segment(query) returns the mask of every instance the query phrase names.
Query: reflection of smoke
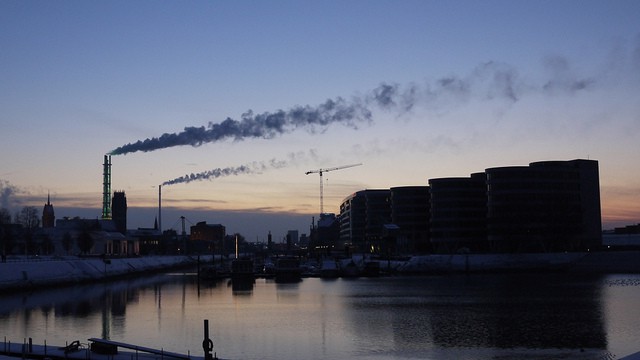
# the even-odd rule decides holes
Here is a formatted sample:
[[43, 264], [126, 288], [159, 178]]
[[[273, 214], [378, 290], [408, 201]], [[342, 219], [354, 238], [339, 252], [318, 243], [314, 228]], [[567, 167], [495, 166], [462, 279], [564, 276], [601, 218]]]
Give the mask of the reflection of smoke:
[[285, 161], [273, 159], [266, 163], [262, 162], [254, 162], [250, 164], [234, 167], [218, 168], [199, 173], [193, 173], [179, 177], [175, 179], [163, 182], [162, 186], [171, 185], [182, 183], [188, 183], [193, 181], [212, 180], [216, 178], [246, 174], [260, 173], [270, 168], [276, 169], [284, 167], [289, 163]]
[[349, 101], [342, 98], [330, 99], [317, 106], [297, 106], [287, 111], [281, 110], [271, 113], [254, 114], [251, 110], [242, 115], [240, 121], [228, 118], [220, 123], [209, 123], [207, 127], [187, 127], [180, 133], [166, 133], [158, 137], [149, 138], [124, 145], [111, 151], [112, 156], [140, 151], [146, 152], [181, 145], [199, 146], [206, 143], [215, 142], [231, 138], [238, 141], [249, 138], [263, 138], [268, 139], [303, 128], [312, 133], [325, 131], [330, 124], [338, 123], [356, 128], [358, 123], [371, 121], [374, 108], [402, 113], [409, 111], [419, 104], [434, 108], [456, 106], [471, 99], [487, 100], [500, 99], [513, 103], [529, 92], [539, 92], [552, 94], [560, 92], [571, 93], [589, 88], [594, 84], [594, 80], [589, 78], [579, 78], [573, 74], [566, 59], [559, 57], [547, 59], [546, 66], [552, 77], [541, 85], [530, 84], [520, 78], [517, 71], [510, 65], [492, 61], [481, 64], [465, 76], [450, 75], [421, 84], [412, 84], [402, 87], [396, 84], [383, 83], [364, 96], [356, 97]]

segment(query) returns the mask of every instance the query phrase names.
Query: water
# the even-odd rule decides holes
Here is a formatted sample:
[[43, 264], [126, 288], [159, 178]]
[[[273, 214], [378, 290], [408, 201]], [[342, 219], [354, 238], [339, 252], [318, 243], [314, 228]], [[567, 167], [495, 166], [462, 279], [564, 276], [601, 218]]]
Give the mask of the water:
[[203, 320], [209, 319], [210, 333], [218, 356], [233, 359], [547, 359], [615, 359], [639, 351], [640, 327], [640, 275], [591, 276], [564, 274], [463, 275], [326, 280], [311, 278], [292, 284], [277, 284], [270, 280], [258, 279], [246, 288], [238, 290], [227, 281], [198, 284], [196, 275], [187, 273], [161, 275], [106, 284], [89, 285], [10, 295], [0, 295], [0, 334], [13, 342], [21, 342], [30, 337], [35, 343], [62, 344], [76, 340], [86, 343], [87, 338], [98, 337], [202, 356]]

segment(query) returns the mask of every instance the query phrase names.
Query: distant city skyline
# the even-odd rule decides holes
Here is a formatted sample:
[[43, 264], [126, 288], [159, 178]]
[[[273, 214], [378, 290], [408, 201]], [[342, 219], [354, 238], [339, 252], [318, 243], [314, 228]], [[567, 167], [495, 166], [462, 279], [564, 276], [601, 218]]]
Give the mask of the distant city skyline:
[[191, 1], [186, 3], [129, 2], [117, 1], [103, 3], [22, 1], [0, 3], [0, 109], [0, 206], [14, 212], [27, 205], [41, 209], [49, 194], [57, 216], [101, 217], [102, 155], [113, 152], [112, 191], [126, 191], [131, 228], [152, 226], [157, 212], [157, 186], [163, 185], [163, 229], [172, 226], [171, 216], [224, 224], [229, 232], [240, 232], [250, 240], [286, 235], [287, 229], [307, 233], [313, 217], [317, 219], [320, 208], [318, 174], [304, 175], [308, 170], [359, 163], [364, 166], [327, 174], [324, 180], [324, 211], [337, 213], [341, 200], [358, 190], [427, 184], [429, 178], [462, 176], [496, 166], [524, 165], [545, 160], [593, 159], [599, 160], [603, 229], [640, 222], [640, 160], [637, 141], [640, 136], [640, 4], [636, 1], [560, 1], [546, 2], [508, 1], [364, 1], [309, 3], [286, 1], [276, 3]]

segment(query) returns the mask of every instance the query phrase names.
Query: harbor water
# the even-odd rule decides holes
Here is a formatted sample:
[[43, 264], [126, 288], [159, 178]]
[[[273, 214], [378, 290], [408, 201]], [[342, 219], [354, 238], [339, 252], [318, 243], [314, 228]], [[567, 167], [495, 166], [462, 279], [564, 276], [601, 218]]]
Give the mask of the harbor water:
[[88, 338], [98, 337], [202, 357], [203, 321], [208, 319], [215, 352], [220, 358], [249, 360], [326, 359], [616, 359], [640, 351], [640, 275], [528, 274], [489, 274], [337, 279], [304, 278], [301, 282], [281, 284], [269, 279], [256, 279], [254, 283], [233, 284], [230, 280], [200, 282], [194, 273], [170, 273], [120, 281], [0, 295], [0, 335], [7, 341], [22, 342], [31, 338], [34, 343], [63, 344], [78, 340], [85, 344]]

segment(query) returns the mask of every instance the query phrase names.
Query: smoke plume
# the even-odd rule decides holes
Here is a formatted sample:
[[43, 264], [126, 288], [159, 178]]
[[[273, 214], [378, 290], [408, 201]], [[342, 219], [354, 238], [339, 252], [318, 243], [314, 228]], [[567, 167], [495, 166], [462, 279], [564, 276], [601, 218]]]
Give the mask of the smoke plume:
[[351, 102], [341, 98], [329, 100], [316, 107], [306, 106], [297, 106], [287, 111], [281, 110], [271, 113], [254, 114], [251, 110], [242, 115], [240, 121], [229, 118], [220, 123], [209, 123], [207, 127], [186, 127], [181, 133], [164, 134], [159, 137], [151, 138], [124, 145], [111, 151], [110, 155], [117, 155], [140, 151], [147, 152], [170, 147], [184, 145], [199, 146], [205, 143], [215, 142], [230, 138], [238, 141], [249, 138], [262, 138], [269, 139], [281, 134], [291, 132], [299, 128], [304, 128], [313, 133], [324, 130], [333, 123], [341, 123], [355, 128], [358, 122], [364, 122], [371, 121], [371, 113], [367, 108], [356, 102]]
[[11, 208], [13, 204], [15, 196], [20, 192], [20, 189], [8, 182], [4, 180], [0, 180], [0, 208], [7, 209], [7, 210]]
[[[324, 132], [331, 124], [340, 124], [354, 128], [359, 124], [372, 122], [372, 114], [375, 109], [396, 112], [400, 114], [410, 111], [418, 104], [432, 109], [440, 109], [458, 106], [472, 99], [485, 100], [501, 99], [509, 103], [515, 103], [527, 93], [535, 92], [553, 95], [561, 92], [569, 94], [591, 88], [596, 81], [591, 78], [581, 78], [572, 73], [568, 60], [560, 57], [546, 59], [545, 66], [549, 74], [550, 79], [543, 79], [541, 84], [529, 83], [521, 78], [515, 68], [507, 64], [493, 61], [480, 64], [465, 76], [451, 75], [428, 81], [421, 84], [415, 83], [403, 86], [396, 84], [383, 83], [363, 96], [355, 96], [350, 101], [340, 97], [328, 100], [317, 106], [296, 106], [287, 111], [281, 110], [271, 113], [255, 114], [250, 110], [241, 116], [240, 121], [228, 118], [219, 123], [210, 123], [206, 126], [194, 127], [185, 127], [183, 131], [176, 133], [168, 133], [127, 144], [112, 150], [110, 155], [118, 155], [136, 152], [147, 152], [177, 146], [190, 145], [196, 147], [204, 144], [230, 139], [237, 141], [252, 138], [261, 138], [268, 139], [303, 128], [311, 133]], [[235, 171], [248, 171], [251, 169], [235, 169]]]
[[162, 185], [163, 186], [185, 183], [189, 183], [195, 181], [211, 180], [222, 177], [233, 176], [244, 174], [249, 174], [260, 173], [268, 169], [276, 169], [284, 167], [288, 165], [288, 161], [272, 159], [268, 162], [253, 162], [249, 164], [235, 167], [218, 168], [198, 173], [193, 173], [176, 178], [172, 180], [165, 181]]

